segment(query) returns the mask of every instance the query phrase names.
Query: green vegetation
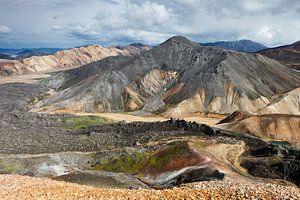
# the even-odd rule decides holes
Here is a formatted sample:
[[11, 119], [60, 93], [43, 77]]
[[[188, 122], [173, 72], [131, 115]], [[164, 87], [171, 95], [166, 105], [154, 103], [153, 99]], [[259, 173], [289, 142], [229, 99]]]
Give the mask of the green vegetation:
[[186, 142], [176, 142], [169, 144], [161, 149], [153, 152], [149, 151], [141, 153], [142, 152], [137, 152], [129, 154], [122, 155], [118, 157], [101, 159], [99, 163], [91, 168], [93, 170], [100, 170], [118, 172], [122, 172], [134, 174], [137, 174], [141, 176], [146, 173], [156, 173], [162, 171], [164, 167], [173, 160], [181, 158], [190, 153], [190, 150]]
[[63, 122], [67, 124], [68, 125], [62, 126], [65, 128], [78, 129], [91, 125], [99, 125], [111, 123], [115, 122], [113, 120], [102, 117], [96, 116], [69, 116], [71, 117], [66, 117], [62, 119]]
[[111, 159], [108, 158], [101, 160], [101, 164], [92, 167], [92, 170], [100, 170], [118, 172], [123, 172], [135, 174], [139, 174], [143, 167], [146, 162], [147, 156], [146, 154], [140, 153], [135, 153], [133, 154], [121, 155], [120, 157]]
[[163, 149], [150, 155], [149, 159], [148, 160], [147, 166], [145, 166], [146, 170], [149, 171], [159, 171], [166, 165], [173, 160], [177, 158], [183, 157], [185, 155], [189, 154], [190, 151], [187, 143], [186, 142], [182, 142], [178, 143], [175, 142], [168, 145]]
[[202, 142], [197, 142], [195, 143], [194, 144], [194, 148], [197, 150], [201, 151], [207, 146]]
[[8, 161], [2, 160], [0, 160], [0, 173], [9, 174], [17, 172], [18, 167], [16, 166], [17, 165]]

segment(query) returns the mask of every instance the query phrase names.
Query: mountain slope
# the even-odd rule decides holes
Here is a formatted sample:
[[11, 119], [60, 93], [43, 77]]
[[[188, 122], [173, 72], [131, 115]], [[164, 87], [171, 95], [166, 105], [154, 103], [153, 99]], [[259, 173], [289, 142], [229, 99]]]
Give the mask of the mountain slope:
[[126, 55], [134, 55], [144, 51], [146, 47], [141, 48], [129, 46], [125, 46], [122, 50], [117, 48], [111, 47], [104, 47], [97, 45], [91, 45], [59, 51], [53, 54], [42, 56], [34, 56], [27, 58], [19, 60], [4, 62], [0, 62], [0, 75], [12, 75], [28, 73], [44, 71], [48, 71], [59, 70], [63, 69], [74, 68], [102, 59], [109, 56]]
[[293, 90], [284, 94], [277, 95], [273, 97], [274, 101], [265, 108], [262, 108], [264, 109], [258, 111], [259, 114], [269, 114], [273, 113], [280, 114], [285, 114], [300, 115], [300, 88], [297, 88]]
[[239, 53], [210, 47], [203, 47], [182, 37], [176, 36], [140, 55], [133, 57], [120, 56], [107, 58], [90, 64], [83, 67], [62, 72], [45, 80], [41, 83], [60, 91], [40, 104], [49, 109], [68, 109], [87, 112], [113, 112], [142, 110], [142, 112], [164, 113], [169, 116], [181, 116], [196, 112], [205, 112], [226, 114], [241, 109], [253, 112], [263, 108], [271, 102], [271, 97], [278, 93], [283, 93], [300, 86], [300, 78], [297, 73], [276, 61], [258, 54]]
[[300, 145], [300, 116], [298, 115], [271, 114], [261, 115], [255, 115], [243, 114], [243, 112], [236, 112], [220, 122], [219, 123], [218, 127], [229, 131], [240, 132], [251, 134], [263, 138], [277, 140], [281, 140], [291, 142], [291, 143]]
[[267, 49], [267, 47], [259, 43], [251, 41], [252, 40], [240, 40], [236, 41], [223, 41], [211, 43], [204, 43], [201, 45], [205, 46], [209, 46], [218, 47], [224, 49], [237, 51], [242, 52], [256, 52], [265, 49]]
[[289, 45], [266, 49], [258, 52], [261, 54], [269, 57], [279, 61], [288, 66], [297, 70], [300, 70], [300, 41], [299, 41]]

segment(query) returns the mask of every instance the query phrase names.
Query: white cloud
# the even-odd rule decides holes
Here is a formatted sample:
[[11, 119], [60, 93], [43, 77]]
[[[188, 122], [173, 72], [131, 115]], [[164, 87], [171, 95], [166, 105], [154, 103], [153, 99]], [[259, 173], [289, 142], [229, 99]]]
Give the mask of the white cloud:
[[4, 25], [0, 25], [0, 33], [7, 33], [11, 32], [11, 29], [8, 27]]
[[262, 28], [257, 32], [257, 36], [262, 38], [263, 39], [270, 41], [271, 40], [274, 38], [275, 32], [276, 30], [273, 29], [273, 30], [266, 26]]
[[58, 31], [63, 29], [63, 26], [55, 24], [53, 25], [52, 26], [52, 30]]
[[135, 40], [146, 42], [149, 44], [157, 44], [162, 42], [173, 36], [172, 34], [161, 33], [157, 32], [145, 31], [133, 30], [129, 30], [125, 32], [123, 36], [131, 37], [133, 36], [137, 39]]
[[129, 5], [128, 14], [129, 20], [133, 22], [133, 23], [137, 23], [138, 26], [145, 26], [149, 27], [152, 26], [161, 25], [168, 22], [170, 20], [172, 13], [171, 15], [172, 10], [165, 7], [165, 5], [154, 2], [145, 1], [139, 5], [137, 4], [133, 4]]
[[243, 3], [242, 4], [245, 9], [251, 12], [257, 12], [263, 10], [265, 8], [265, 4], [264, 6], [263, 1], [259, 0], [243, 0]]

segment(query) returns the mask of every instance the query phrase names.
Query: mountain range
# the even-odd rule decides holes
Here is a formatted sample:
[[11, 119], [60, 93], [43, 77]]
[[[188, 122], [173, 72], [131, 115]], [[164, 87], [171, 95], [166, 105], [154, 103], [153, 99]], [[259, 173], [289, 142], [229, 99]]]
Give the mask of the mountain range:
[[[60, 70], [65, 69], [78, 67], [104, 58], [108, 56], [127, 55], [134, 55], [148, 49], [149, 47], [145, 45], [140, 47], [136, 47], [130, 45], [122, 47], [122, 49], [114, 47], [103, 47], [99, 45], [88, 45], [86, 46], [58, 51], [53, 54], [27, 57], [27, 58], [16, 60], [0, 60], [0, 76], [15, 75], [26, 74], [36, 72], [40, 72]], [[23, 56], [30, 54], [31, 51], [23, 52]]]
[[228, 114], [236, 110], [245, 110], [251, 112], [258, 112], [274, 102], [274, 96], [288, 92], [300, 86], [300, 78], [298, 73], [277, 61], [259, 54], [235, 52], [213, 47], [202, 46], [183, 37], [176, 36], [155, 47], [136, 56], [123, 56], [109, 57], [82, 67], [58, 73], [40, 83], [54, 89], [58, 92], [39, 104], [49, 110], [61, 110], [65, 109], [83, 112], [115, 112], [134, 111], [140, 113], [150, 113], [163, 114], [167, 116], [178, 117], [188, 115], [195, 112], [208, 113]]
[[297, 70], [300, 70], [300, 41], [294, 43], [293, 44], [281, 46], [273, 48], [271, 48], [260, 51], [258, 52], [261, 54], [277, 60], [290, 67]]
[[40, 56], [44, 55], [53, 54], [58, 51], [63, 50], [62, 48], [26, 48], [14, 49], [10, 49], [0, 48], [0, 53], [4, 54], [11, 57], [9, 58], [12, 59], [17, 59], [26, 58], [32, 56]]
[[242, 52], [256, 52], [269, 48], [259, 43], [249, 40], [239, 40], [237, 41], [221, 41], [210, 43], [201, 43], [201, 45], [205, 46], [209, 46], [218, 47], [224, 49], [237, 51]]

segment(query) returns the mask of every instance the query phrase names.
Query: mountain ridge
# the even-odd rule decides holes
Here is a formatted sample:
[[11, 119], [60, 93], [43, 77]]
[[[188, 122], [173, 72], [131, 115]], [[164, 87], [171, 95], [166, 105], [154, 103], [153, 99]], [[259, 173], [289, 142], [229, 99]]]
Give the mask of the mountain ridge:
[[[134, 57], [121, 56], [108, 58], [79, 68], [59, 73], [42, 82], [42, 84], [59, 90], [56, 95], [41, 104], [52, 109], [72, 109], [87, 112], [119, 112], [126, 111], [161, 112], [169, 116], [181, 116], [196, 112], [227, 114], [239, 109], [244, 109], [254, 112], [270, 104], [272, 95], [291, 90], [300, 85], [300, 78], [294, 71], [274, 60], [258, 54], [253, 54], [234, 52], [212, 47], [201, 46], [197, 43], [180, 36], [175, 36], [157, 46]], [[146, 79], [148, 84], [143, 84]]]
[[259, 53], [263, 55], [267, 56], [280, 62], [296, 70], [300, 70], [300, 40], [289, 45], [285, 45], [272, 48], [265, 49], [258, 52]]
[[252, 53], [269, 48], [264, 45], [250, 40], [242, 39], [244, 40], [230, 41], [220, 41], [208, 43], [200, 43], [201, 45], [206, 46], [212, 46], [222, 48], [224, 49], [237, 51], [242, 52], [254, 52]]
[[16, 75], [47, 71], [60, 70], [71, 68], [75, 68], [104, 58], [109, 56], [126, 55], [130, 55], [130, 56], [138, 54], [143, 51], [147, 49], [147, 47], [139, 47], [125, 46], [122, 50], [114, 47], [103, 47], [99, 45], [86, 45], [77, 48], [73, 48], [59, 51], [53, 54], [38, 56], [33, 56], [26, 58], [18, 60], [11, 60], [7, 61], [3, 60], [0, 64], [0, 76]]

